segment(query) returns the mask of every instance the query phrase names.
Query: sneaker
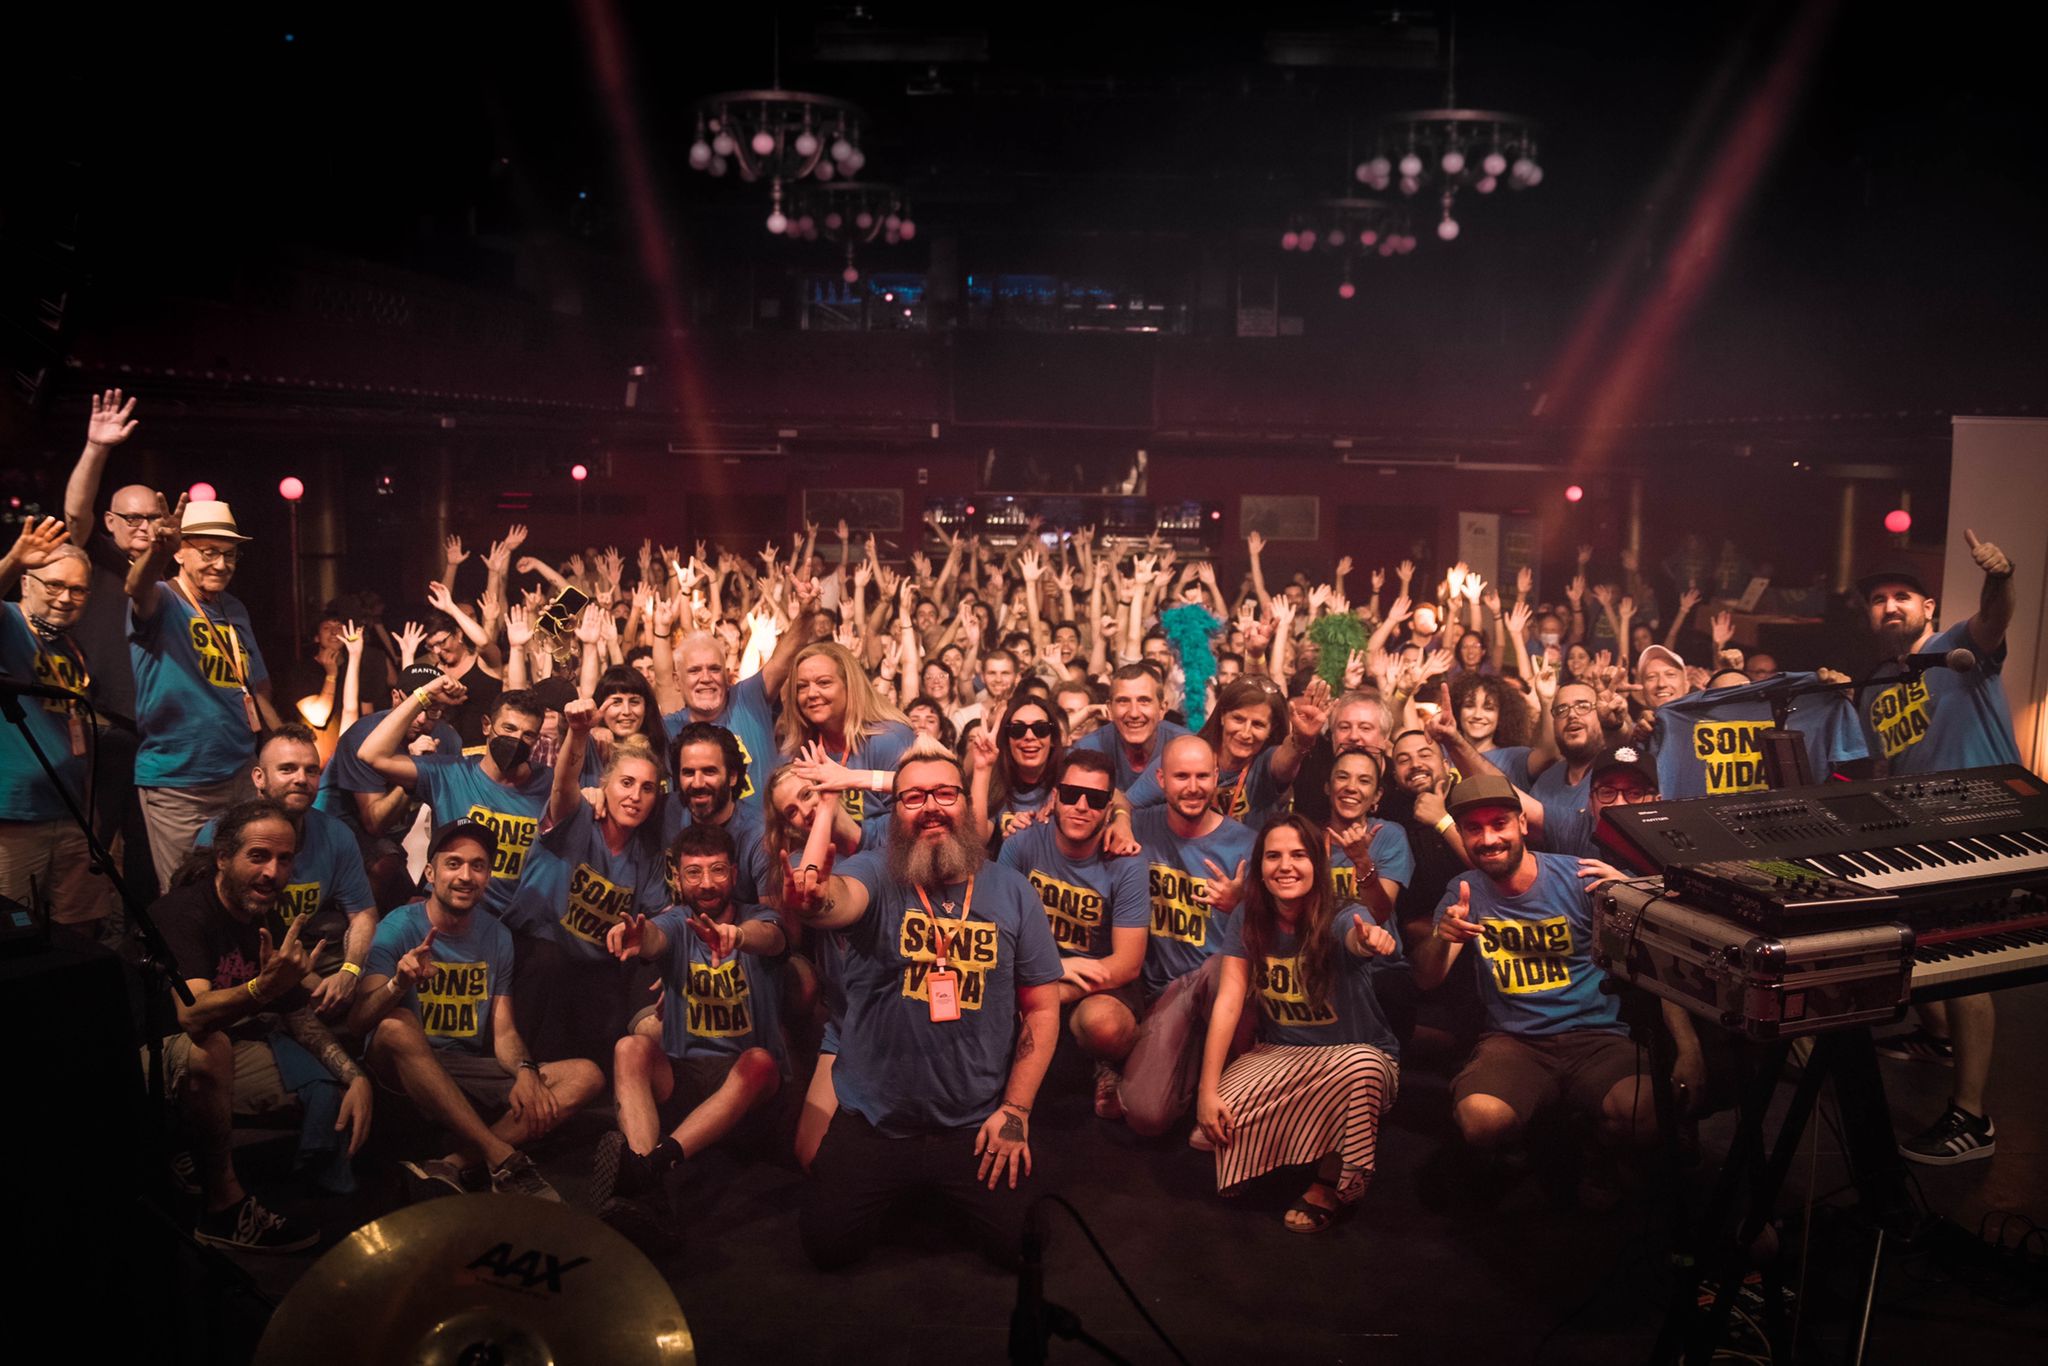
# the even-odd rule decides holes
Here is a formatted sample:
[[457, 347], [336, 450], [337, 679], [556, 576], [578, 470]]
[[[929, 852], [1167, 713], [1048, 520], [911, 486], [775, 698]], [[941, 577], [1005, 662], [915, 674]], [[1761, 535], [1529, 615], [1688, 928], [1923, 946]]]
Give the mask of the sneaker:
[[1932, 1062], [1948, 1066], [1955, 1065], [1951, 1040], [1934, 1035], [1923, 1024], [1910, 1031], [1877, 1040], [1875, 1046], [1879, 1055], [1896, 1060]]
[[202, 1195], [203, 1191], [197, 1172], [196, 1159], [190, 1150], [180, 1150], [171, 1154], [167, 1164], [170, 1181], [176, 1190], [187, 1197], [196, 1197]]
[[664, 1194], [657, 1189], [640, 1198], [612, 1197], [601, 1204], [598, 1211], [600, 1218], [642, 1251], [653, 1255], [674, 1251], [681, 1245], [681, 1236]]
[[465, 1194], [467, 1189], [461, 1169], [454, 1163], [445, 1159], [431, 1159], [420, 1161], [401, 1161], [400, 1166], [409, 1178], [409, 1196], [414, 1202], [454, 1194]]
[[238, 1204], [219, 1211], [201, 1214], [194, 1227], [194, 1237], [199, 1242], [224, 1249], [260, 1253], [290, 1253], [310, 1248], [319, 1240], [318, 1230], [312, 1225], [274, 1213], [261, 1205], [251, 1196]]
[[495, 1193], [507, 1193], [525, 1195], [560, 1203], [561, 1197], [554, 1187], [541, 1175], [530, 1157], [516, 1149], [504, 1162], [490, 1169], [489, 1177], [491, 1190]]
[[590, 1195], [591, 1203], [601, 1209], [616, 1196], [629, 1197], [637, 1195], [652, 1182], [651, 1167], [646, 1157], [633, 1152], [622, 1132], [616, 1129], [602, 1135], [595, 1148], [592, 1185]]
[[1930, 1165], [1950, 1165], [1993, 1156], [1995, 1152], [1995, 1126], [1988, 1116], [1972, 1117], [1952, 1103], [1942, 1116], [1930, 1127], [1899, 1145], [1899, 1154], [1907, 1160]]
[[1098, 1062], [1095, 1067], [1094, 1110], [1099, 1118], [1112, 1121], [1122, 1119], [1125, 1112], [1120, 1097], [1120, 1074], [1106, 1063]]

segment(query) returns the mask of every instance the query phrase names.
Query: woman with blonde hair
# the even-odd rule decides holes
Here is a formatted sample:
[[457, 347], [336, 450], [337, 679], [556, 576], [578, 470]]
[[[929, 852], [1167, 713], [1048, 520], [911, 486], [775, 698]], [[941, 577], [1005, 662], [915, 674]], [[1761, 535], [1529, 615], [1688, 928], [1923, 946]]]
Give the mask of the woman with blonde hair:
[[798, 651], [783, 686], [776, 737], [779, 750], [805, 779], [827, 790], [838, 791], [848, 813], [863, 824], [871, 842], [885, 836], [896, 763], [916, 737], [900, 709], [879, 696], [856, 658], [843, 647], [830, 641], [816, 641]]

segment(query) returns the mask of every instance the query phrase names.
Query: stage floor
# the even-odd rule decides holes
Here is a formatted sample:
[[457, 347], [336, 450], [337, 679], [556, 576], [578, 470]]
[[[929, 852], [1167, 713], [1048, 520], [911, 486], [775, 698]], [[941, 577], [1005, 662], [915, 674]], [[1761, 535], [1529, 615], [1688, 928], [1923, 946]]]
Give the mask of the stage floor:
[[[1482, 1213], [1438, 1160], [1449, 1127], [1446, 1075], [1412, 1061], [1381, 1142], [1381, 1170], [1358, 1216], [1319, 1236], [1289, 1234], [1278, 1218], [1303, 1181], [1285, 1173], [1230, 1201], [1215, 1195], [1211, 1159], [1177, 1139], [1148, 1144], [1092, 1116], [1085, 1072], [1064, 1050], [1037, 1109], [1038, 1188], [1063, 1194], [1082, 1210], [1137, 1293], [1192, 1360], [1278, 1362], [1460, 1361], [1614, 1363], [1643, 1361], [1662, 1313], [1670, 1223], [1664, 1198], [1641, 1190], [1605, 1214], [1581, 1209], [1568, 1185], [1533, 1170]], [[919, 1227], [848, 1272], [817, 1274], [801, 1258], [794, 1215], [803, 1179], [788, 1159], [743, 1163], [715, 1153], [696, 1164], [686, 1248], [661, 1259], [707, 1362], [913, 1363], [1002, 1361], [1015, 1283]], [[2048, 1032], [2048, 985], [2004, 994], [1991, 1092], [1999, 1142], [1995, 1158], [1948, 1168], [1911, 1167], [1929, 1208], [1974, 1235], [1987, 1211], [2012, 1210], [2048, 1221], [2048, 1100], [2037, 1081]], [[2005, 1304], [1954, 1257], [1915, 1248], [1888, 1260], [1872, 1332], [1872, 1361], [1948, 1360], [1963, 1366], [2034, 1360], [2048, 1334], [2048, 1304]], [[1835, 1213], [1851, 1203], [1834, 1135], [1816, 1123], [1793, 1168], [1784, 1205], [1795, 1259], [1807, 1191], [1822, 1197], [1810, 1244], [1802, 1332], [1809, 1344], [1840, 1345], [1866, 1244]], [[1045, 1294], [1079, 1314], [1088, 1331], [1134, 1362], [1170, 1359], [1063, 1216], [1052, 1211]], [[1927, 1124], [1946, 1103], [1948, 1068], [1886, 1062], [1884, 1080], [1903, 1131]], [[543, 1170], [572, 1203], [588, 1188], [588, 1146], [600, 1123], [592, 1118], [539, 1154]], [[349, 1200], [285, 1202], [340, 1234], [389, 1208], [390, 1190], [381, 1186]], [[318, 1256], [237, 1259], [263, 1296], [280, 1300]], [[1733, 1126], [1725, 1114], [1702, 1125], [1704, 1160], [1686, 1179], [1695, 1190], [1708, 1182]], [[1053, 1360], [1086, 1360], [1084, 1348], [1056, 1343]]]

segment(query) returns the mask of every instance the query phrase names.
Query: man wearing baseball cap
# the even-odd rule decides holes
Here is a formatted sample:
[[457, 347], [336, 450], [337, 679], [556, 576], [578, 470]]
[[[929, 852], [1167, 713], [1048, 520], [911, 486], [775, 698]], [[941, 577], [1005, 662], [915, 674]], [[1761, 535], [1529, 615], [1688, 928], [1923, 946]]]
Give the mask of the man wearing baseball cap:
[[[282, 724], [272, 704], [269, 676], [245, 607], [226, 591], [249, 538], [240, 532], [227, 502], [181, 498], [170, 517], [158, 524], [148, 548], [131, 567], [125, 585], [130, 602], [128, 637], [136, 687], [136, 714], [141, 741], [134, 768], [155, 866], [164, 891], [203, 826], [252, 793], [248, 777], [259, 735]], [[167, 580], [162, 574], [174, 560], [176, 572]]]
[[1445, 802], [1475, 868], [1452, 881], [1437, 910], [1433, 934], [1415, 949], [1415, 984], [1424, 991], [1441, 983], [1468, 946], [1475, 950], [1475, 969], [1488, 1027], [1453, 1084], [1455, 1116], [1465, 1143], [1482, 1153], [1499, 1149], [1519, 1135], [1539, 1109], [1561, 1101], [1597, 1119], [1610, 1149], [1645, 1144], [1657, 1134], [1651, 1088], [1637, 1071], [1637, 1053], [1620, 1018], [1618, 999], [1601, 991], [1603, 975], [1590, 958], [1592, 913], [1579, 859], [1526, 848], [1527, 827], [1516, 788], [1496, 772], [1481, 772], [1457, 782]]
[[[355, 836], [380, 911], [388, 911], [410, 899], [415, 891], [401, 843], [414, 824], [423, 803], [400, 784], [385, 777], [359, 758], [363, 742], [394, 707], [441, 675], [432, 664], [413, 664], [400, 673], [398, 684], [391, 689], [387, 708], [356, 720], [340, 735], [332, 759], [322, 770], [315, 808], [341, 821]], [[406, 729], [403, 746], [409, 755], [434, 754], [457, 755], [463, 747], [458, 733], [446, 723], [438, 702], [416, 710]]]
[[[441, 1158], [403, 1164], [426, 1194], [450, 1194], [480, 1188], [560, 1200], [519, 1145], [543, 1136], [604, 1088], [597, 1064], [578, 1059], [543, 1064], [531, 1056], [516, 1027], [513, 1000], [514, 949], [511, 934], [495, 917], [475, 913], [490, 882], [499, 839], [489, 825], [463, 817], [440, 825], [429, 846], [425, 899], [392, 911], [377, 927], [360, 991], [351, 1010], [350, 1029], [366, 1039], [369, 1069], [385, 1089], [408, 1097], [423, 1115], [455, 1135], [456, 1146]], [[487, 1122], [479, 1106], [497, 1115]]]
[[[1871, 753], [1889, 774], [1917, 774], [2022, 762], [2000, 676], [2006, 655], [2005, 633], [2014, 613], [2013, 561], [1994, 544], [1965, 529], [1972, 557], [1984, 575], [1976, 612], [1964, 622], [1936, 632], [1937, 603], [1916, 575], [1905, 569], [1886, 568], [1858, 580], [1880, 659], [1968, 650], [1974, 658], [1970, 668], [1960, 671], [1939, 665], [1916, 673], [1893, 663], [1881, 665], [1858, 700]], [[1993, 997], [1982, 994], [1918, 1006], [1922, 1024], [1909, 1034], [1882, 1042], [1879, 1050], [1892, 1057], [1953, 1063], [1955, 1078], [1950, 1104], [1935, 1124], [1901, 1144], [1901, 1155], [1916, 1162], [1943, 1165], [1990, 1157], [1995, 1151], [1995, 1128], [1984, 1107], [1995, 1023]]]
[[1685, 695], [1690, 689], [1685, 662], [1674, 650], [1665, 645], [1652, 643], [1641, 651], [1635, 669], [1635, 676], [1641, 688], [1644, 706], [1652, 713], [1665, 704]]

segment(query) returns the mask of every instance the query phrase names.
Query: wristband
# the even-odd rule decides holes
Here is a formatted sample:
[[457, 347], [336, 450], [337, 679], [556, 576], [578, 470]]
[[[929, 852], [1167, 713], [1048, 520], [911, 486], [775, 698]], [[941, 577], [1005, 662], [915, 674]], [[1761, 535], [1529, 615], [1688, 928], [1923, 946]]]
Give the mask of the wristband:
[[673, 630], [669, 633], [665, 634], [658, 632], [651, 632], [652, 638], [667, 640], [673, 638], [674, 632]]
[[1449, 834], [1455, 825], [1455, 820], [1446, 812], [1435, 824], [1435, 828], [1439, 834]]
[[1022, 1115], [1028, 1116], [1030, 1112], [1030, 1107], [1006, 1100], [998, 1108], [1016, 1111]]
[[423, 686], [412, 693], [412, 700], [416, 706], [425, 707], [430, 702], [430, 686]]
[[883, 770], [873, 770], [870, 774], [868, 784], [869, 789], [878, 794], [888, 792], [893, 785], [893, 775]]
[[259, 993], [256, 986], [256, 979], [252, 978], [245, 983], [245, 987], [250, 997], [260, 1005], [264, 1003], [264, 999]]
[[537, 1076], [540, 1072], [540, 1065], [531, 1059], [526, 1059], [518, 1063], [515, 1070], [523, 1069], [533, 1071]]
[[345, 962], [340, 965], [339, 971], [360, 979], [362, 971], [360, 965], [352, 962]]

